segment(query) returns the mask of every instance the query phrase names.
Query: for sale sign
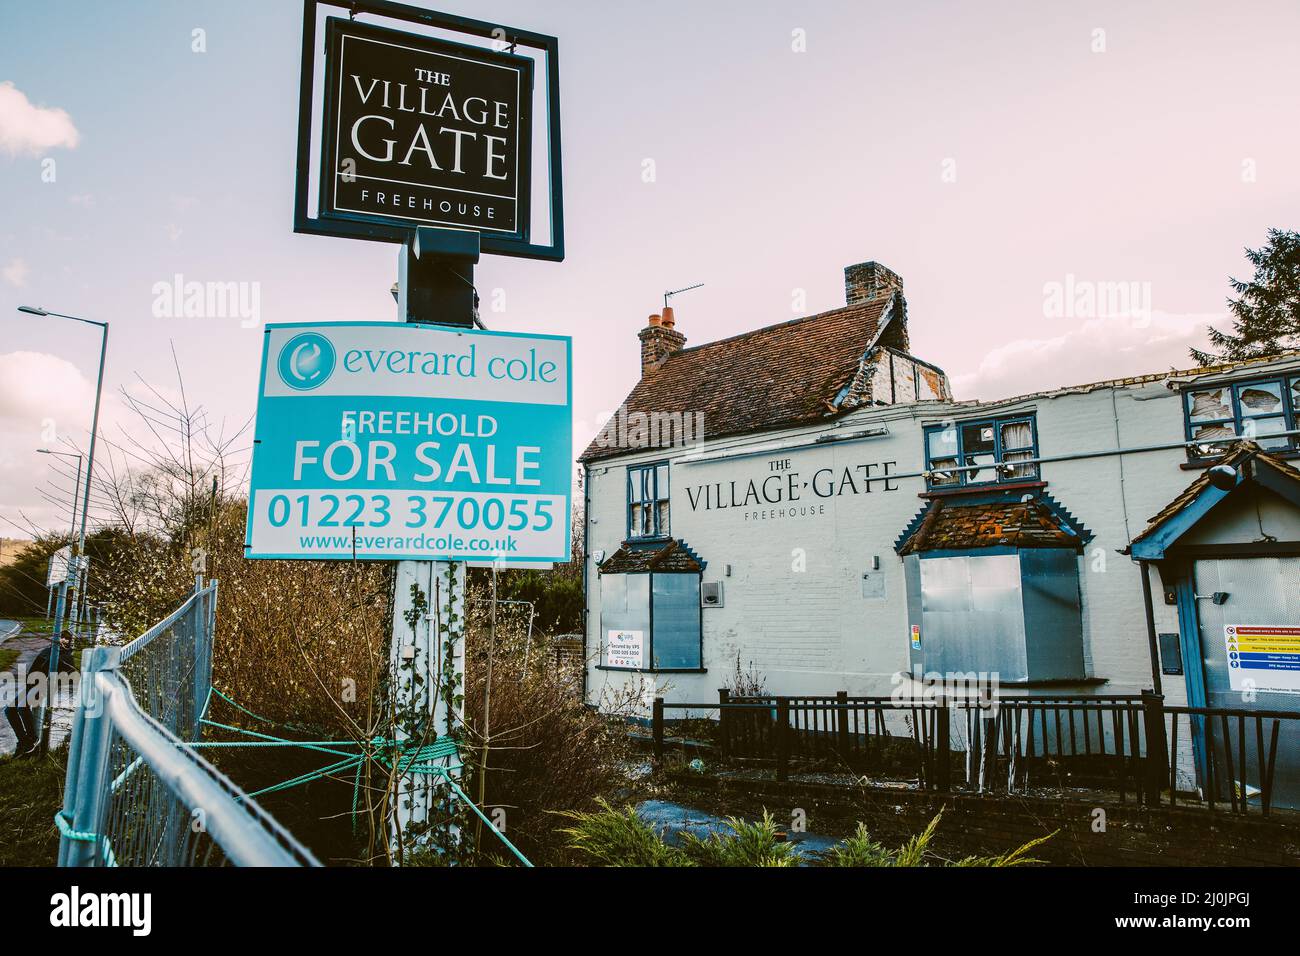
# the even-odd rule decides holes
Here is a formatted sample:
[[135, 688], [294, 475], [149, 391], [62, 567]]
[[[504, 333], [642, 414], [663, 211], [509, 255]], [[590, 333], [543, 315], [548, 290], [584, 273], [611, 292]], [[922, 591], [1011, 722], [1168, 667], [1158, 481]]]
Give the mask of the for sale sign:
[[566, 337], [450, 329], [418, 324], [364, 323], [267, 325], [256, 424], [246, 548], [249, 557], [268, 558], [560, 561], [570, 558], [571, 394], [571, 340]]
[[335, 18], [328, 19], [321, 215], [409, 226], [433, 224], [527, 238], [532, 80], [531, 58]]

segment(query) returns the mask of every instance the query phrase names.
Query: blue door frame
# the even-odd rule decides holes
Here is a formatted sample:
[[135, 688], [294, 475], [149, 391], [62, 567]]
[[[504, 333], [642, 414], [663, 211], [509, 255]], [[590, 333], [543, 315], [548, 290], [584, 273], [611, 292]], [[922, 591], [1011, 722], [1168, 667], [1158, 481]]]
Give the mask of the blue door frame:
[[[1175, 591], [1186, 694], [1189, 707], [1207, 707], [1206, 680], [1204, 670], [1204, 656], [1201, 642], [1199, 614], [1195, 598], [1195, 584], [1194, 561], [1188, 561], [1186, 573], [1175, 581]], [[1194, 716], [1190, 718], [1193, 752], [1198, 782], [1204, 787], [1208, 778], [1207, 773], [1204, 717]]]

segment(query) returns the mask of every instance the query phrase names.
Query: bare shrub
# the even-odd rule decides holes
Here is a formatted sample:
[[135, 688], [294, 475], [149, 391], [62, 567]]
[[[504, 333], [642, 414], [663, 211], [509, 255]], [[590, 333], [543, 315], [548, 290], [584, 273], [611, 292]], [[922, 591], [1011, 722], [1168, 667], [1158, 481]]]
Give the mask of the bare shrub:
[[725, 684], [732, 698], [751, 698], [767, 696], [766, 679], [762, 672], [758, 670], [752, 660], [742, 667], [741, 655], [738, 650], [733, 671], [726, 679]]
[[[558, 664], [545, 638], [535, 634], [529, 646], [526, 611], [499, 608], [493, 634], [490, 572], [471, 576], [466, 651], [466, 761], [471, 773], [471, 792], [484, 807], [504, 810], [505, 834], [527, 854], [543, 862], [554, 862], [566, 849], [554, 812], [593, 809], [599, 802], [629, 788], [628, 767], [635, 760], [624, 721], [638, 703], [635, 692], [607, 703], [602, 714], [582, 704], [580, 671]], [[478, 839], [479, 855], [504, 852], [488, 832]]]

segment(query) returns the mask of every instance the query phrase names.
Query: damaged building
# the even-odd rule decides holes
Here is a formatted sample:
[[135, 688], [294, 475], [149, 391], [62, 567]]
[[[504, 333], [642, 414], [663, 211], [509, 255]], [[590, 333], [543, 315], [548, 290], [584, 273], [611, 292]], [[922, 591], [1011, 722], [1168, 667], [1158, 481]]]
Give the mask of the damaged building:
[[642, 687], [669, 701], [713, 701], [738, 668], [760, 675], [768, 693], [791, 695], [887, 695], [924, 674], [988, 674], [1003, 694], [1111, 695], [1158, 691], [1170, 705], [1252, 707], [1293, 712], [1300, 688], [1300, 470], [1300, 354], [1076, 385], [994, 401], [958, 401], [943, 371], [910, 351], [903, 281], [877, 262], [846, 268], [844, 307], [689, 348], [670, 308], [640, 329], [641, 376], [618, 411], [624, 422], [660, 416], [699, 423], [691, 442], [635, 441], [643, 429], [604, 430], [581, 455], [586, 495], [586, 698], [592, 703]]

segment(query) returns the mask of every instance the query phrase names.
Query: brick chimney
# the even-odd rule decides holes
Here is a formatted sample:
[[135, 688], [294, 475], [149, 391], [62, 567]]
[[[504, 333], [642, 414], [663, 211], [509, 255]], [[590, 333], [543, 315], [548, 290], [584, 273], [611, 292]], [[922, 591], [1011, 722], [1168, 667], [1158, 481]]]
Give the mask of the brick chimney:
[[846, 304], [850, 306], [869, 303], [888, 296], [893, 291], [903, 291], [903, 280], [894, 272], [878, 262], [869, 261], [845, 267], [845, 284]]
[[661, 364], [668, 356], [682, 348], [686, 341], [686, 337], [675, 329], [675, 317], [672, 307], [665, 307], [662, 314], [653, 314], [649, 316], [648, 323], [638, 334], [641, 344], [641, 368], [643, 376]]

